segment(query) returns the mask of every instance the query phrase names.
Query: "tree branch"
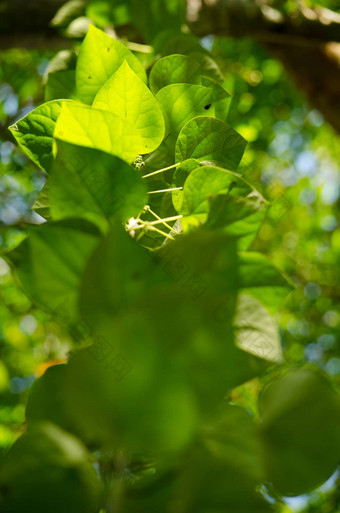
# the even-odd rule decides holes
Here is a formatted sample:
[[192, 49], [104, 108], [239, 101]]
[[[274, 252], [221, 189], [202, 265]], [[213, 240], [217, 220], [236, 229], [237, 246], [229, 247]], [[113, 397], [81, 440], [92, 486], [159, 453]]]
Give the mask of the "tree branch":
[[327, 9], [321, 8], [310, 9], [302, 8], [296, 12], [294, 16], [284, 16], [261, 0], [187, 0], [187, 19], [189, 26], [193, 33], [200, 37], [211, 34], [223, 36], [245, 37], [250, 36], [261, 42], [308, 46], [331, 42], [340, 42], [340, 15]]
[[53, 30], [46, 30], [41, 32], [23, 33], [0, 34], [0, 51], [7, 50], [13, 48], [37, 49], [44, 50], [54, 50], [56, 51], [69, 48], [73, 46], [73, 41], [62, 36]]

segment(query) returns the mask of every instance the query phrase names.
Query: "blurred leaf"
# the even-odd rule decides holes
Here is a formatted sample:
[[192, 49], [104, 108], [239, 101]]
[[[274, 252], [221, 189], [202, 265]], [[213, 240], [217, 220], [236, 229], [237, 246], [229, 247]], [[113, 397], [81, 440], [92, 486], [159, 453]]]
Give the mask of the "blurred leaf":
[[255, 480], [247, 468], [239, 469], [234, 467], [234, 463], [224, 459], [223, 454], [215, 454], [203, 447], [199, 447], [188, 455], [184, 464], [183, 475], [180, 483], [179, 494], [183, 502], [183, 511], [190, 513], [209, 513], [213, 511], [217, 513], [228, 511], [236, 511], [242, 513], [254, 512], [259, 513], [266, 513], [271, 511], [271, 507], [255, 489], [256, 484], [261, 484]]
[[228, 194], [219, 194], [209, 197], [209, 214], [207, 222], [208, 226], [213, 227], [223, 227], [223, 230], [230, 235], [238, 237], [238, 246], [239, 250], [243, 251], [247, 249], [253, 241], [260, 227], [265, 216], [268, 204], [260, 194], [254, 189], [248, 188], [248, 195], [245, 188], [244, 196], [233, 194], [233, 190]]
[[340, 418], [340, 400], [325, 377], [318, 372], [310, 369], [300, 369], [288, 373], [281, 378], [273, 381], [265, 387], [260, 397], [261, 430], [265, 447], [266, 464], [269, 478], [279, 492], [285, 495], [299, 495], [313, 489], [330, 477], [335, 470], [339, 460], [340, 442], [339, 426]]
[[53, 73], [49, 73], [48, 76], [45, 92], [45, 101], [47, 102], [59, 99], [74, 99], [75, 95], [75, 70], [63, 70], [61, 71], [57, 71]]
[[152, 42], [155, 37], [161, 32], [166, 29], [174, 29], [178, 31], [180, 30], [183, 19], [184, 6], [182, 0], [164, 0], [160, 2], [157, 0], [150, 0], [144, 4], [144, 7], [141, 11], [139, 0], [130, 0], [131, 14], [134, 22], [148, 42]]
[[80, 16], [84, 13], [86, 3], [85, 0], [70, 0], [60, 7], [57, 12], [51, 21], [51, 26], [58, 26], [65, 27], [74, 19]]
[[281, 305], [283, 301], [292, 289], [292, 285], [280, 271], [262, 254], [254, 252], [242, 252], [240, 255], [239, 274], [240, 278], [240, 287], [244, 293], [252, 296], [258, 300], [272, 312], [275, 312]]
[[48, 368], [40, 378], [35, 381], [30, 391], [26, 409], [26, 416], [29, 426], [40, 421], [49, 421], [70, 432], [75, 432], [74, 427], [74, 423], [72, 420], [72, 408], [70, 411], [68, 402], [66, 399], [67, 391], [65, 387], [66, 381], [67, 366], [64, 364], [58, 364]]
[[158, 458], [174, 454], [189, 444], [197, 428], [197, 416], [195, 400], [192, 390], [170, 361], [165, 361], [152, 329], [138, 312], [129, 310], [114, 321], [111, 317], [92, 348], [79, 351], [70, 359], [66, 384], [68, 395], [67, 401], [72, 412], [74, 421], [85, 440], [100, 446], [103, 444], [113, 449], [125, 447], [134, 452], [146, 454]]
[[262, 304], [252, 297], [242, 294], [238, 298], [238, 303], [233, 324], [235, 332], [236, 341], [235, 342], [237, 346], [250, 353], [261, 358], [275, 362], [281, 362], [283, 358], [279, 333], [278, 328], [273, 319], [268, 312], [262, 305]]
[[29, 511], [40, 513], [48, 511], [52, 513], [74, 513], [74, 511], [81, 511], [85, 513], [94, 513], [98, 511], [100, 487], [96, 473], [89, 460], [89, 455], [80, 441], [64, 431], [49, 423], [42, 423], [33, 427], [21, 436], [12, 447], [0, 471], [1, 490], [0, 499], [1, 510], [10, 512]]
[[28, 229], [28, 238], [9, 254], [10, 261], [15, 264], [18, 276], [26, 292], [30, 297], [50, 311], [65, 320], [73, 321], [77, 316], [77, 301], [80, 279], [87, 260], [97, 242], [97, 230], [90, 223], [72, 220], [32, 226]]

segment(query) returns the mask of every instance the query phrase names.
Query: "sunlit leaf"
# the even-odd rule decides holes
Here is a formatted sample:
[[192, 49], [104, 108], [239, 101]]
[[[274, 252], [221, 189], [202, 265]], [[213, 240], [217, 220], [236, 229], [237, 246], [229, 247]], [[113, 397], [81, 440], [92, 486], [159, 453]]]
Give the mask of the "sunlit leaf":
[[125, 59], [122, 64], [114, 74], [103, 86], [99, 91], [94, 100], [93, 106], [98, 109], [103, 109], [111, 112], [129, 124], [140, 137], [142, 140], [147, 142], [149, 153], [157, 148], [162, 141], [164, 136], [164, 122], [162, 113], [158, 103], [146, 85], [131, 68]]
[[57, 101], [51, 101], [36, 108], [9, 128], [20, 146], [36, 165], [48, 172], [53, 162], [53, 138], [56, 122], [61, 111], [62, 106], [65, 102]]
[[146, 74], [142, 65], [134, 55], [122, 44], [102, 31], [91, 25], [84, 39], [79, 54], [76, 69], [76, 83], [77, 97], [85, 103], [91, 104], [97, 93], [107, 80], [115, 73], [125, 59], [129, 65], [142, 80], [146, 83]]
[[147, 153], [154, 148], [154, 144], [148, 137], [143, 135], [138, 129], [130, 124], [124, 119], [117, 116], [108, 111], [94, 108], [74, 102], [70, 102], [62, 108], [55, 130], [55, 137], [66, 142], [99, 150], [112, 154], [130, 163], [135, 160], [138, 154], [142, 154]]

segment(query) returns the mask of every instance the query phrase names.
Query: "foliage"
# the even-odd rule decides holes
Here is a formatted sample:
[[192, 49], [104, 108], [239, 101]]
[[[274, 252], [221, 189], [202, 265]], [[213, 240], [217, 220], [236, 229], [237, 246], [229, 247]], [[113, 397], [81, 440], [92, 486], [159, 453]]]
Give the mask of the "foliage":
[[[1, 500], [4, 509], [22, 508], [24, 483], [29, 483], [35, 511], [84, 510], [163, 511], [272, 511], [268, 491], [277, 497], [275, 508], [279, 507], [281, 495], [296, 495], [310, 491], [328, 479], [337, 467], [339, 437], [337, 422], [340, 410], [339, 396], [325, 376], [314, 367], [291, 369], [285, 363], [277, 329], [272, 317], [293, 286], [261, 251], [261, 240], [253, 242], [269, 207], [253, 170], [252, 149], [245, 156], [246, 162], [236, 172], [247, 143], [226, 121], [231, 95], [225, 90], [228, 80], [212, 55], [190, 36], [175, 36], [154, 44], [163, 58], [146, 60], [147, 75], [139, 60], [122, 44], [92, 26], [80, 48], [76, 69], [49, 74], [47, 102], [13, 125], [11, 130], [24, 152], [49, 176], [33, 208], [48, 222], [25, 228], [25, 239], [5, 255], [29, 298], [73, 338], [72, 354], [66, 364], [52, 366], [33, 384], [27, 407], [28, 430], [12, 447], [1, 471]], [[242, 407], [250, 388], [252, 416]], [[45, 475], [46, 487], [37, 489], [37, 473]], [[101, 483], [88, 462], [90, 458], [99, 469]], [[150, 2], [153, 16], [157, 18], [156, 3]], [[265, 226], [276, 221], [268, 215]], [[146, 34], [151, 42], [156, 34]], [[247, 125], [240, 130], [247, 136]], [[70, 470], [65, 481], [65, 467]]]

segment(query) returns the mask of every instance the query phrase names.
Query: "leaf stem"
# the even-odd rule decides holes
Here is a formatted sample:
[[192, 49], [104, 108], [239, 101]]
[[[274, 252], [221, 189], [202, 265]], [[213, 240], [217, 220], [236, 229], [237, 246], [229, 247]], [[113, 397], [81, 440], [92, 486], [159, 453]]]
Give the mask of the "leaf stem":
[[128, 41], [130, 42], [126, 42], [125, 45], [126, 47], [133, 51], [144, 53], [152, 53], [153, 49], [151, 46], [133, 42]]
[[151, 210], [151, 208], [147, 205], [145, 208], [145, 210], [149, 212], [157, 219], [162, 221], [162, 225], [163, 224], [170, 230], [177, 235], [178, 235], [178, 232], [172, 227], [159, 217], [155, 212]]
[[151, 226], [151, 228], [154, 232], [155, 231], [160, 234], [169, 239], [174, 241], [175, 239], [175, 238], [165, 232], [164, 232], [156, 227], [155, 226]]
[[168, 192], [172, 191], [181, 190], [184, 188], [182, 187], [175, 187], [177, 188], [172, 188], [159, 190], [153, 191], [148, 191], [148, 194], [152, 194]]
[[164, 222], [168, 222], [181, 219], [184, 216], [180, 215], [176, 215], [178, 216], [173, 216], [166, 218], [158, 218], [158, 220], [154, 221], [149, 221], [151, 222], [146, 221], [146, 224], [150, 226], [153, 226], [159, 224], [164, 224]]
[[172, 165], [150, 173], [142, 176], [142, 178], [147, 178], [166, 171], [177, 167], [181, 164], [179, 163]]

